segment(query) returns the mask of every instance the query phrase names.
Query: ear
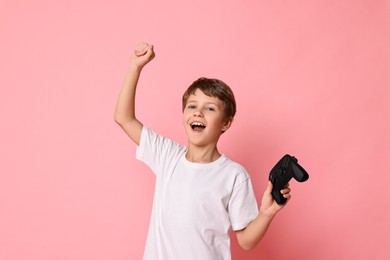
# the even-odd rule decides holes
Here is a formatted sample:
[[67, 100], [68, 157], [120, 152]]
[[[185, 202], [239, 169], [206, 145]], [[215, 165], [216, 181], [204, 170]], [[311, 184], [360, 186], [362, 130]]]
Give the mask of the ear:
[[221, 131], [222, 129], [222, 133], [223, 132], [227, 131], [230, 127], [233, 121], [233, 118], [228, 118], [230, 119], [227, 119], [222, 127]]

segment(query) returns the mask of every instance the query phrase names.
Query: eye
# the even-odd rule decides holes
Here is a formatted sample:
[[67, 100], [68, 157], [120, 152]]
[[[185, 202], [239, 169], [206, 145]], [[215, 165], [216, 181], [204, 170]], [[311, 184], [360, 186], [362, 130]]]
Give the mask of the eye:
[[192, 105], [188, 105], [187, 108], [190, 109], [195, 109], [196, 107], [197, 106], [190, 104]]
[[215, 108], [213, 107], [208, 107], [207, 110], [210, 111], [215, 111]]

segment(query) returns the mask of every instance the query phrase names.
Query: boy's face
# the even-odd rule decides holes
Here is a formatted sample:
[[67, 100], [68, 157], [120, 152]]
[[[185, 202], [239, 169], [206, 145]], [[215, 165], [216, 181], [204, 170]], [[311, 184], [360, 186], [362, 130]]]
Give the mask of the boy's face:
[[184, 125], [188, 140], [193, 144], [200, 146], [211, 144], [216, 144], [221, 134], [229, 128], [232, 120], [228, 121], [224, 120], [224, 103], [218, 98], [205, 95], [201, 90], [197, 89], [194, 94], [189, 96], [183, 113], [183, 125]]

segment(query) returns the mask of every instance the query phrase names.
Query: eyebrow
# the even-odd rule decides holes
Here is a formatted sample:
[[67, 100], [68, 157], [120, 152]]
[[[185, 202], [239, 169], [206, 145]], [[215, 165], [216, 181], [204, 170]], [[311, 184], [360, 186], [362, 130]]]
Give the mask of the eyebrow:
[[[213, 105], [218, 106], [218, 102], [206, 102], [203, 104], [209, 105]], [[188, 100], [187, 103], [200, 103], [196, 100]]]

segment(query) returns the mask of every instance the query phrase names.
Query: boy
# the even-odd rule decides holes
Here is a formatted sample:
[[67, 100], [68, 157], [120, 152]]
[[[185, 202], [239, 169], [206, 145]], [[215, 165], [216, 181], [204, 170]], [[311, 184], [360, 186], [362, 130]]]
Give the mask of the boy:
[[[155, 55], [152, 45], [141, 43], [136, 48], [130, 60], [130, 64], [125, 81], [120, 93], [115, 113], [115, 120], [138, 147], [136, 156], [153, 170], [156, 176], [154, 201], [148, 236], [143, 259], [148, 260], [166, 259], [181, 260], [200, 260], [231, 259], [229, 230], [235, 230], [239, 245], [246, 250], [252, 249], [261, 240], [274, 217], [283, 207], [274, 201], [271, 194], [273, 184], [269, 182], [263, 196], [260, 209], [258, 209], [249, 174], [241, 165], [232, 161], [218, 152], [217, 145], [220, 136], [231, 126], [236, 110], [236, 106], [233, 93], [229, 87], [220, 80], [201, 78], [194, 82], [183, 95], [183, 123], [188, 139], [187, 148], [159, 135], [143, 125], [135, 116], [135, 95], [137, 83], [142, 69]], [[285, 198], [290, 199], [290, 190], [287, 185], [281, 192]]]

